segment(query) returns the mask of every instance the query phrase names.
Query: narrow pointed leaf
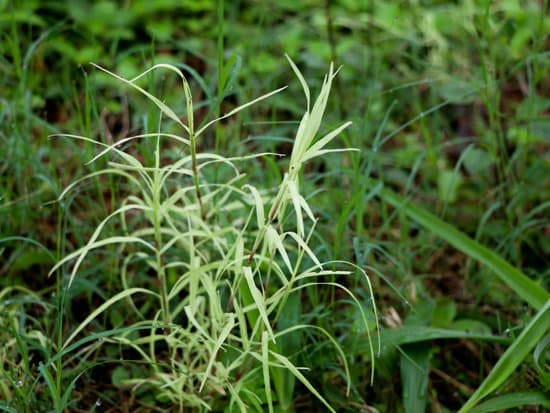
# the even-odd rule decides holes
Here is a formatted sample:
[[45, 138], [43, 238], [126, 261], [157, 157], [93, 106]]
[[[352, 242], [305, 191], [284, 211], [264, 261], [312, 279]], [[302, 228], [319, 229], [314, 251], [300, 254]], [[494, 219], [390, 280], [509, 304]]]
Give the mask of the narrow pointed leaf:
[[549, 411], [550, 411], [550, 395], [544, 393], [540, 391], [535, 391], [531, 392], [522, 392], [512, 393], [495, 397], [484, 402], [473, 408], [470, 412], [473, 413], [485, 413], [506, 411], [515, 408], [529, 405], [543, 407]]
[[92, 321], [99, 315], [105, 311], [109, 307], [119, 301], [137, 293], [141, 293], [151, 295], [158, 298], [158, 294], [146, 289], [142, 288], [130, 288], [119, 293], [109, 299], [101, 305], [90, 314], [86, 318], [83, 322], [81, 322], [78, 326], [72, 333], [64, 342], [62, 349], [66, 348], [71, 341]]
[[382, 188], [378, 194], [383, 200], [406, 213], [411, 218], [467, 255], [477, 260], [488, 267], [518, 295], [536, 309], [541, 309], [550, 298], [550, 293], [539, 284], [511, 265], [497, 254], [469, 237], [452, 226], [424, 209], [417, 207], [387, 188]]
[[280, 92], [286, 88], [286, 86], [283, 87], [263, 95], [236, 108], [232, 110], [228, 113], [222, 116], [211, 121], [206, 124], [196, 132], [195, 137], [199, 137], [208, 127], [217, 122], [224, 119], [229, 117], [248, 107], [257, 103], [262, 100], [266, 99], [275, 94]]
[[271, 387], [271, 382], [269, 370], [269, 340], [268, 335], [265, 330], [262, 334], [261, 346], [262, 352], [261, 359], [262, 357], [262, 366], [264, 385], [266, 393], [266, 397], [269, 411], [269, 413], [273, 413], [273, 407]]
[[258, 228], [262, 228], [265, 224], [265, 214], [263, 201], [260, 194], [256, 188], [248, 184], [243, 186], [243, 189], [249, 189], [252, 194], [254, 200], [256, 212], [257, 222]]
[[207, 367], [200, 385], [199, 392], [201, 392], [209, 376], [213, 366], [217, 358], [217, 355], [223, 344], [226, 340], [229, 335], [235, 324], [235, 317], [232, 313], [228, 315], [228, 319], [221, 332], [216, 342], [214, 347]]
[[403, 353], [400, 357], [400, 367], [402, 383], [403, 401], [403, 405], [406, 413], [424, 413], [426, 409], [428, 394], [428, 388], [430, 364], [429, 359], [431, 348], [423, 343], [415, 343], [402, 346]]
[[319, 151], [345, 129], [350, 126], [353, 122], [347, 122], [342, 125], [326, 135], [311, 146], [303, 155], [302, 162], [306, 162], [307, 160], [318, 156]]
[[298, 369], [290, 360], [282, 355], [272, 351], [270, 351], [270, 354], [288, 369], [297, 379], [301, 381], [304, 386], [324, 404], [328, 408], [331, 413], [337, 413], [332, 407], [321, 395], [317, 390]]
[[464, 413], [468, 412], [483, 398], [495, 390], [507, 379], [514, 373], [519, 365], [528, 355], [541, 339], [550, 329], [550, 298], [539, 312], [533, 318], [502, 356], [486, 378], [476, 391], [459, 411], [459, 413]]
[[272, 226], [267, 226], [266, 231], [266, 237], [272, 254], [275, 248], [278, 251], [282, 258], [289, 272], [293, 272], [291, 263], [285, 248], [282, 241], [281, 236]]
[[243, 267], [243, 273], [247, 283], [248, 287], [253, 299], [256, 306], [258, 310], [264, 326], [269, 333], [272, 340], [275, 341], [275, 339], [269, 320], [267, 313], [264, 299], [261, 293], [255, 284], [252, 271], [250, 267], [246, 266], [247, 267]]
[[307, 112], [309, 112], [310, 108], [310, 93], [309, 88], [301, 72], [289, 56], [290, 55], [286, 54], [285, 55], [292, 69], [298, 78], [303, 89], [306, 97], [307, 105]]
[[169, 65], [157, 65], [145, 72], [141, 75], [131, 80], [128, 80], [122, 77], [117, 75], [102, 67], [92, 63], [92, 65], [114, 77], [124, 83], [139, 91], [149, 99], [168, 117], [184, 128], [189, 134], [189, 129], [170, 108], [156, 97], [134, 83], [138, 78], [142, 76], [146, 73], [158, 67], [162, 67], [169, 68], [171, 70], [175, 69], [176, 72], [181, 74], [178, 69], [173, 67]]
[[296, 182], [292, 180], [289, 180], [288, 183], [289, 194], [294, 208], [296, 218], [297, 230], [299, 236], [303, 238], [304, 236], [304, 226], [300, 198], [297, 187]]

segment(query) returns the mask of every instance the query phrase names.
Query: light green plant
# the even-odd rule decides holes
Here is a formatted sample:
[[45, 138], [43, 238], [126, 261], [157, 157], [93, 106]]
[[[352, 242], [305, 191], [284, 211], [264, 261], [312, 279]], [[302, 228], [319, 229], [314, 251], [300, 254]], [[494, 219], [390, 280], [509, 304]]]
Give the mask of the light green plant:
[[[216, 153], [199, 153], [197, 143], [212, 125], [284, 89], [275, 90], [236, 108], [198, 128], [195, 124], [191, 89], [183, 73], [172, 65], [158, 64], [135, 78], [127, 80], [100, 67], [95, 66], [142, 94], [159, 108], [162, 127], [180, 127], [185, 133], [185, 137], [166, 132], [160, 126], [158, 131], [130, 137], [108, 145], [88, 137], [69, 135], [64, 136], [93, 143], [104, 148], [89, 163], [107, 155], [115, 155], [106, 168], [74, 181], [58, 199], [84, 180], [107, 174], [125, 179], [131, 188], [123, 203], [100, 223], [85, 245], [59, 261], [51, 271], [55, 272], [68, 262], [75, 261], [69, 276], [69, 289], [89, 253], [108, 245], [119, 245], [123, 257], [120, 273], [123, 290], [106, 301], [80, 323], [65, 340], [57, 360], [83, 340], [76, 341], [98, 317], [120, 302], [126, 302], [138, 321], [121, 333], [104, 335], [104, 342], [121, 344], [133, 348], [149, 366], [148, 377], [131, 377], [123, 381], [138, 393], [143, 389], [154, 389], [158, 401], [186, 409], [209, 410], [222, 398], [229, 398], [229, 406], [241, 411], [287, 409], [291, 406], [294, 378], [298, 380], [330, 410], [335, 411], [280, 345], [287, 335], [306, 328], [326, 337], [335, 348], [349, 382], [349, 373], [345, 354], [335, 339], [322, 327], [302, 324], [281, 328], [278, 322], [290, 300], [309, 287], [326, 285], [343, 289], [358, 306], [369, 340], [370, 359], [374, 363], [374, 345], [371, 339], [372, 320], [368, 320], [367, 312], [339, 279], [360, 271], [371, 298], [372, 291], [368, 276], [356, 266], [343, 263], [322, 263], [308, 244], [317, 220], [300, 190], [300, 175], [304, 163], [318, 156], [347, 149], [326, 149], [327, 145], [352, 122], [346, 122], [317, 140], [335, 72], [332, 64], [325, 78], [318, 97], [311, 107], [309, 87], [290, 57], [289, 61], [304, 90], [308, 107], [297, 130], [288, 170], [278, 188], [257, 188], [238, 168], [239, 163], [275, 154], [265, 153], [229, 158]], [[185, 101], [185, 119], [139, 85], [143, 77], [155, 70], [173, 71], [181, 80]], [[146, 166], [123, 147], [139, 139], [153, 140], [155, 165]], [[131, 274], [152, 270], [158, 279], [150, 285], [133, 286]], [[171, 145], [186, 153], [178, 160], [167, 165], [162, 153]], [[118, 219], [120, 231], [117, 235], [100, 238], [105, 227]], [[159, 304], [156, 309], [144, 305], [137, 295]], [[221, 182], [209, 182], [207, 176], [224, 177]], [[255, 395], [259, 385], [264, 389], [265, 395]], [[373, 304], [372, 312], [376, 321], [376, 309]]]

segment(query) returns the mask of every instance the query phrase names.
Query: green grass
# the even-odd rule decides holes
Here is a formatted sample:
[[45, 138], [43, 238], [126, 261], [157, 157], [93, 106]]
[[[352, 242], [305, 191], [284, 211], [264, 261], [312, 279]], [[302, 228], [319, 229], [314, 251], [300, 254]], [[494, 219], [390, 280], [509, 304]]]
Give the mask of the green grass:
[[[210, 406], [214, 411], [324, 411], [435, 412], [543, 411], [548, 408], [549, 365], [547, 312], [550, 276], [548, 118], [548, 2], [505, 1], [412, 3], [337, 1], [226, 2], [222, 1], [100, 2], [62, 7], [45, 2], [8, 0], [0, 4], [0, 343], [0, 411], [196, 411]], [[324, 109], [314, 108], [315, 96], [328, 94], [322, 78], [332, 62], [339, 69]], [[312, 116], [310, 126], [296, 133], [306, 109]], [[248, 107], [248, 102], [284, 86], [288, 88]], [[129, 81], [155, 65], [161, 65], [137, 80]], [[286, 53], [300, 70], [289, 67]], [[231, 114], [208, 127], [208, 121]], [[341, 147], [342, 153], [323, 152]]]

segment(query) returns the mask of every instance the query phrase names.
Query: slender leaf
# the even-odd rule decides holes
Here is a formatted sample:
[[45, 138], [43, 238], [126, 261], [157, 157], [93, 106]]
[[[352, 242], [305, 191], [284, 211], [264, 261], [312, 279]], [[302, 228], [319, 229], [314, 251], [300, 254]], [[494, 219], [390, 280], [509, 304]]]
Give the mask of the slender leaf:
[[60, 413], [63, 411], [60, 398], [59, 391], [61, 389], [57, 389], [56, 383], [50, 372], [47, 367], [46, 367], [41, 363], [38, 368], [39, 371], [43, 377], [45, 381], [50, 392], [51, 397], [55, 407], [55, 412]]
[[550, 399], [549, 395], [542, 392], [536, 392], [517, 392], [495, 397], [482, 403], [470, 410], [471, 413], [486, 413], [507, 410], [516, 407], [530, 405], [534, 405], [550, 409]]
[[402, 347], [403, 353], [400, 358], [400, 368], [402, 381], [403, 401], [404, 408], [406, 413], [424, 413], [427, 404], [428, 386], [430, 365], [429, 361], [431, 346], [425, 343], [420, 342], [406, 345]]
[[158, 64], [152, 67], [133, 79], [128, 80], [102, 67], [92, 63], [93, 66], [101, 70], [139, 91], [155, 104], [165, 115], [181, 126], [186, 132], [190, 133], [188, 126], [184, 124], [174, 112], [165, 103], [134, 83], [134, 82], [145, 75], [149, 72], [158, 68], [166, 68], [176, 73], [182, 80], [185, 84], [187, 82], [184, 76], [178, 68], [174, 66], [166, 64]]
[[404, 326], [396, 328], [381, 330], [381, 341], [386, 345], [398, 345], [428, 341], [439, 339], [467, 339], [484, 341], [497, 342], [505, 344], [512, 342], [509, 337], [487, 334], [483, 334], [461, 330], [447, 329], [425, 326]]
[[[248, 287], [258, 311], [266, 329], [269, 333], [271, 338], [275, 343], [275, 338], [270, 324], [266, 309], [265, 302], [262, 294], [255, 284], [252, 271], [250, 267], [246, 266], [243, 269], [243, 274], [246, 280]], [[254, 328], [254, 326], [251, 327]]]
[[301, 84], [305, 94], [307, 103], [307, 112], [309, 112], [310, 108], [310, 93], [308, 85], [299, 69], [288, 55], [289, 54], [285, 54], [286, 57], [292, 69], [298, 78]]
[[233, 313], [229, 313], [227, 322], [223, 328], [216, 342], [211, 355], [210, 359], [199, 388], [199, 392], [201, 392], [207, 379], [208, 379], [213, 366], [218, 356], [218, 353], [224, 343], [228, 337], [235, 324], [235, 317]]
[[269, 369], [269, 339], [267, 331], [263, 331], [261, 339], [262, 359], [262, 368], [264, 384], [266, 395], [268, 405], [269, 413], [273, 413], [273, 407], [271, 387], [271, 383]]
[[527, 356], [530, 352], [550, 329], [550, 300], [548, 300], [541, 310], [537, 313], [513, 343], [506, 351], [491, 371], [482, 384], [478, 387], [476, 391], [459, 411], [459, 413], [464, 413], [468, 412], [483, 398], [495, 390], [515, 371], [518, 366]]
[[324, 404], [328, 408], [330, 412], [337, 413], [331, 406], [321, 395], [315, 388], [299, 370], [284, 356], [270, 350], [270, 354], [282, 364], [289, 369], [296, 378], [301, 381], [304, 386]]
[[142, 288], [131, 288], [126, 290], [122, 291], [109, 299], [101, 305], [95, 310], [81, 323], [78, 326], [73, 332], [65, 341], [63, 345], [63, 349], [67, 347], [70, 342], [95, 318], [109, 307], [115, 303], [136, 293], [142, 293], [152, 295], [158, 298], [158, 294], [146, 289]]
[[550, 297], [550, 293], [541, 286], [514, 267], [497, 254], [472, 239], [449, 224], [424, 209], [416, 206], [387, 188], [383, 188], [378, 194], [383, 200], [406, 213], [411, 218], [458, 249], [487, 266], [518, 295], [536, 309], [541, 309]]

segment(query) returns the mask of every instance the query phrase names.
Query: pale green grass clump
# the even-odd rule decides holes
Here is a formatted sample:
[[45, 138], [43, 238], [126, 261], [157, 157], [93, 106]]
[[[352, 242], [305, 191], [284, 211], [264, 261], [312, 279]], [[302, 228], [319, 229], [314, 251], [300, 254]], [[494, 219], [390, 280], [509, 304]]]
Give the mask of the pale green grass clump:
[[[114, 343], [132, 348], [152, 370], [148, 377], [126, 377], [122, 384], [131, 386], [138, 395], [142, 388], [155, 389], [157, 400], [186, 409], [209, 410], [219, 398], [228, 398], [230, 406], [241, 411], [289, 409], [296, 378], [332, 411], [331, 406], [283, 350], [285, 337], [305, 328], [326, 337], [335, 347], [349, 384], [347, 358], [335, 338], [319, 326], [298, 324], [282, 327], [279, 322], [291, 303], [300, 302], [300, 293], [305, 289], [323, 284], [343, 289], [358, 306], [368, 335], [371, 360], [375, 360], [366, 311], [351, 292], [338, 279], [360, 271], [372, 298], [372, 290], [366, 274], [351, 263], [322, 263], [308, 244], [317, 221], [300, 188], [300, 173], [305, 162], [326, 153], [340, 150], [325, 147], [352, 122], [346, 122], [321, 138], [317, 138], [335, 73], [332, 64], [312, 107], [307, 83], [294, 63], [288, 59], [305, 92], [308, 107], [298, 127], [288, 169], [278, 188], [257, 188], [239, 169], [239, 163], [255, 158], [276, 155], [265, 153], [229, 158], [216, 153], [197, 153], [197, 143], [211, 125], [284, 89], [279, 89], [255, 99], [196, 129], [190, 88], [184, 74], [173, 65], [158, 64], [130, 81], [98, 67], [147, 97], [161, 111], [161, 124], [182, 128], [184, 136], [161, 131], [130, 137], [109, 145], [82, 136], [62, 135], [91, 142], [104, 147], [89, 163], [105, 156], [113, 156], [107, 167], [74, 181], [60, 196], [60, 200], [81, 181], [106, 174], [123, 178], [130, 188], [124, 201], [99, 224], [86, 245], [63, 258], [52, 268], [51, 274], [73, 261], [68, 287], [79, 274], [79, 268], [91, 251], [117, 244], [122, 255], [120, 277], [124, 290], [109, 298], [72, 331], [59, 350], [57, 361], [71, 352], [81, 351], [92, 339], [102, 338], [101, 343]], [[138, 85], [141, 78], [153, 70], [168, 70], [180, 76], [186, 100], [186, 121], [160, 100]], [[85, 336], [92, 322], [109, 311], [115, 303], [125, 301], [137, 322], [108, 331]], [[139, 139], [154, 140], [154, 165], [145, 165], [129, 151], [132, 142]], [[152, 271], [158, 280], [150, 285], [133, 285], [131, 273], [136, 271]], [[184, 156], [171, 163], [163, 158], [162, 150], [168, 142], [179, 146]], [[61, 394], [49, 372], [53, 359], [41, 369], [54, 398]], [[116, 236], [101, 237], [106, 225], [115, 223], [120, 230]], [[222, 180], [210, 183], [206, 176], [223, 176]], [[210, 174], [210, 167], [224, 173]], [[258, 382], [263, 389], [265, 394], [258, 394]]]

